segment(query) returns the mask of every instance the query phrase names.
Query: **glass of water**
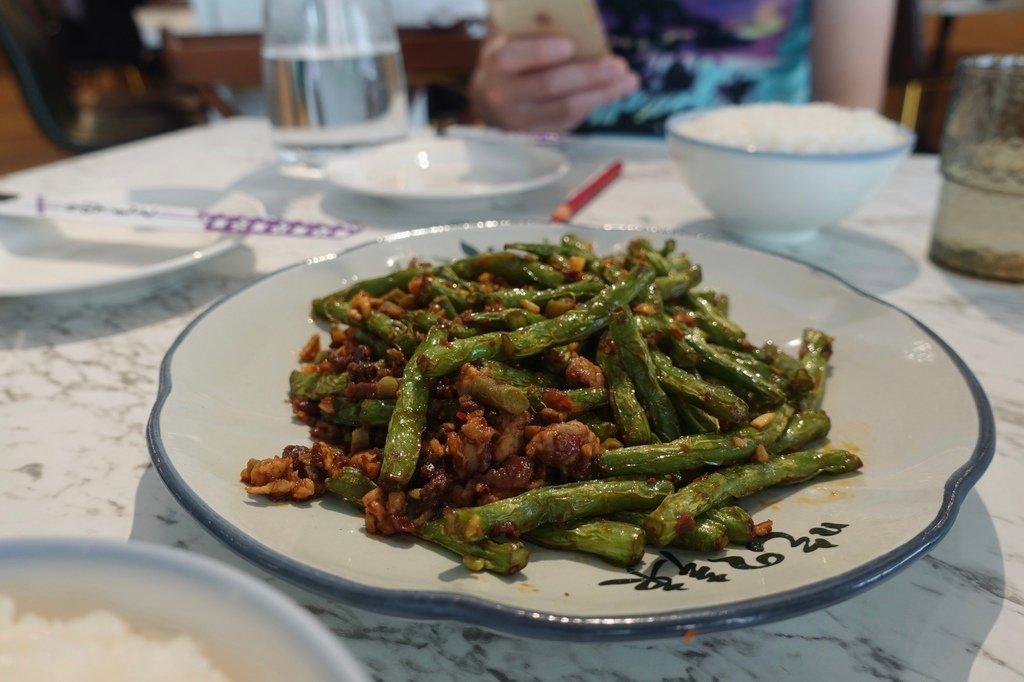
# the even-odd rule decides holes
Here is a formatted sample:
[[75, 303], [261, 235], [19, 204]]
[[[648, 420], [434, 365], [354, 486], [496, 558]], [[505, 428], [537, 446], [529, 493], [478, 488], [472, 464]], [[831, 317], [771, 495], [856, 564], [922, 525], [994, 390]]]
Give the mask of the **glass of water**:
[[264, 84], [275, 145], [284, 168], [303, 174], [318, 174], [325, 157], [345, 148], [382, 142], [404, 136], [409, 130], [408, 104], [402, 55], [396, 31], [383, 0], [264, 0], [265, 23], [261, 52]]
[[981, 277], [1024, 282], [1024, 55], [984, 55], [961, 60], [955, 76], [953, 96], [943, 136], [941, 154], [942, 190], [934, 227], [930, 255], [935, 262], [964, 273]]

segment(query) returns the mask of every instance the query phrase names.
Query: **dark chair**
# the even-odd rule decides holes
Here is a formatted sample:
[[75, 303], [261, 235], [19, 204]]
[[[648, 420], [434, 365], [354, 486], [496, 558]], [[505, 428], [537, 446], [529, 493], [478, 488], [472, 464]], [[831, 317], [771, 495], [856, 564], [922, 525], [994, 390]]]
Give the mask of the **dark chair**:
[[153, 69], [156, 55], [144, 45], [132, 12], [142, 0], [75, 0], [73, 5], [65, 0], [33, 0], [45, 3], [50, 12], [59, 51], [66, 65], [75, 72], [84, 71], [133, 68], [139, 71]]
[[919, 111], [922, 83], [926, 73], [922, 20], [917, 0], [898, 0], [893, 36], [888, 77], [890, 83], [902, 88], [900, 107], [900, 123], [912, 129], [916, 127]]
[[87, 103], [76, 101], [66, 65], [57, 48], [52, 29], [53, 18], [43, 0], [0, 0], [0, 46], [6, 54], [29, 110], [44, 134], [57, 145], [74, 153], [91, 151], [204, 122], [205, 116], [201, 101], [195, 96], [180, 90], [172, 92], [122, 93], [101, 96]]
[[950, 86], [950, 77], [940, 67], [945, 51], [944, 37], [938, 44], [933, 55], [929, 56], [926, 49], [924, 37], [924, 20], [919, 0], [898, 0], [888, 77], [889, 82], [899, 93], [899, 120], [905, 126], [918, 132], [917, 152], [933, 153], [938, 150]]

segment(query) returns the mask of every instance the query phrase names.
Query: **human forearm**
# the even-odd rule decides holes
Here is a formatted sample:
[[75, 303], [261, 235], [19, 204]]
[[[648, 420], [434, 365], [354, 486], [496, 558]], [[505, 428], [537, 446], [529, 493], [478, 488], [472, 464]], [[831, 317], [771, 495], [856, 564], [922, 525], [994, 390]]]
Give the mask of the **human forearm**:
[[840, 105], [879, 109], [882, 103], [886, 81], [895, 11], [895, 0], [814, 0], [812, 7], [812, 87], [814, 100], [833, 102]]

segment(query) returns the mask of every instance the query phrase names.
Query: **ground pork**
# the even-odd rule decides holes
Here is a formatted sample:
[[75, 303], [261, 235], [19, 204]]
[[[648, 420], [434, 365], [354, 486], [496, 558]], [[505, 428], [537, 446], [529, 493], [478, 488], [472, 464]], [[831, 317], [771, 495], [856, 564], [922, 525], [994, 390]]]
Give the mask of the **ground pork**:
[[337, 474], [340, 468], [347, 465], [349, 460], [343, 453], [322, 442], [316, 442], [310, 447], [295, 445], [285, 447], [281, 456], [261, 460], [251, 459], [240, 475], [249, 495], [262, 495], [274, 500], [305, 500], [322, 495], [326, 489], [326, 479]]
[[605, 378], [602, 370], [595, 364], [583, 356], [577, 355], [570, 359], [565, 371], [566, 381], [569, 387], [605, 388]]
[[590, 477], [590, 465], [592, 459], [603, 454], [603, 448], [599, 440], [585, 424], [575, 420], [562, 423], [551, 424], [538, 432], [530, 439], [526, 447], [526, 455], [535, 461], [558, 469], [568, 480], [581, 480]]

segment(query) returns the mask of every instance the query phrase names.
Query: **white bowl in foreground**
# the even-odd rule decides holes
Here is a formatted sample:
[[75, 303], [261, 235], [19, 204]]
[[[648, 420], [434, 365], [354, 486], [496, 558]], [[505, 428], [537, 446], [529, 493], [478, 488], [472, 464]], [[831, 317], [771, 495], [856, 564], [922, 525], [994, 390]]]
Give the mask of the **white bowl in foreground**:
[[[677, 114], [666, 121], [666, 137], [670, 153], [677, 164], [686, 183], [726, 231], [741, 239], [764, 244], [792, 242], [803, 240], [852, 213], [884, 185], [915, 143], [914, 133], [893, 123], [891, 140], [886, 147], [838, 151], [774, 151], [753, 145], [741, 146], [713, 141], [686, 133], [696, 119], [714, 114], [722, 109]], [[749, 112], [754, 117], [758, 112], [752, 106]], [[789, 132], [799, 136], [799, 130]]]
[[[285, 680], [368, 682], [369, 678], [340, 640], [308, 612], [264, 583], [224, 564], [179, 550], [143, 542], [122, 542], [82, 538], [43, 538], [0, 540], [0, 594], [13, 599], [18, 619], [28, 612], [49, 620], [67, 622], [97, 611], [108, 611], [127, 623], [134, 634], [163, 639], [184, 635], [197, 642], [205, 657], [231, 680], [254, 682]], [[157, 677], [140, 668], [133, 679], [143, 680]]]

